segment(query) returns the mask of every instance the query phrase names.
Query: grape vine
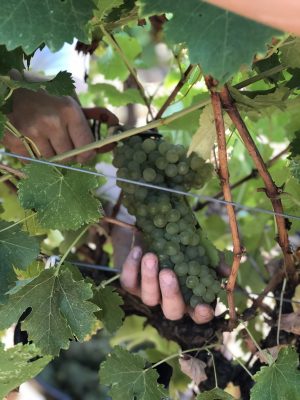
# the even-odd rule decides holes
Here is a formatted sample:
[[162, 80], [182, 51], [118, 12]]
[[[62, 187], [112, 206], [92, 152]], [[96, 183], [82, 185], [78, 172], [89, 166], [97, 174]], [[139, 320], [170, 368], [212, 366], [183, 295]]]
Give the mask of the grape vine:
[[[0, 138], [3, 151], [0, 156], [0, 396], [6, 399], [24, 382], [33, 378], [46, 387], [68, 388], [68, 395], [78, 398], [145, 400], [177, 399], [189, 392], [191, 399], [292, 400], [299, 398], [299, 275], [300, 117], [300, 39], [199, 0], [184, 2], [177, 0], [74, 0], [39, 2], [35, 0], [2, 2], [0, 23]], [[75, 80], [69, 71], [58, 71], [49, 78], [28, 77], [36, 55], [46, 47], [55, 52], [78, 39], [76, 49], [91, 54], [86, 80], [88, 90], [78, 95], [82, 107], [110, 108], [121, 119], [120, 127], [105, 129], [109, 116], [89, 123], [96, 133], [94, 141], [45, 158], [34, 126], [24, 132], [14, 115], [18, 93], [48, 94], [60, 98], [67, 114], [66, 96], [75, 97]], [[177, 321], [167, 320], [163, 306], [149, 307], [139, 299], [140, 287], [130, 294], [119, 282], [121, 264], [142, 232], [143, 249], [157, 254], [160, 270], [174, 270], [188, 313]], [[206, 324], [195, 324], [195, 313], [201, 303], [205, 309], [216, 307], [216, 316]], [[86, 165], [75, 164], [74, 157], [95, 149], [99, 154]], [[1, 342], [11, 338], [10, 326], [15, 326], [14, 345], [8, 349]], [[55, 138], [55, 123], [48, 143]], [[26, 154], [26, 164], [17, 156]], [[34, 111], [38, 118], [42, 108]], [[88, 115], [97, 115], [98, 108]]]

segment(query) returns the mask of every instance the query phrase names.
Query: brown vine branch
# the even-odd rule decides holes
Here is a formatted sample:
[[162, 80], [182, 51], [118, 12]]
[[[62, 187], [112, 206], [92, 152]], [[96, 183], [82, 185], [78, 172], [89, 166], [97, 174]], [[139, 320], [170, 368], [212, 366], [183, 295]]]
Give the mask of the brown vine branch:
[[2, 163], [0, 163], [0, 170], [1, 170], [5, 171], [14, 176], [21, 179], [26, 177], [26, 175], [22, 172], [21, 171], [14, 168], [8, 166]]
[[191, 73], [194, 71], [197, 66], [189, 65], [189, 67], [188, 67], [179, 81], [169, 96], [159, 110], [154, 119], [156, 120], [161, 118], [164, 113], [166, 110], [175, 99], [177, 95], [186, 82]]
[[[257, 169], [253, 169], [248, 175], [243, 178], [242, 178], [230, 186], [231, 190], [233, 190], [238, 187], [242, 185], [244, 183], [259, 176], [258, 171]], [[288, 146], [280, 152], [267, 162], [266, 163], [267, 168], [271, 167], [277, 161], [284, 155], [288, 152], [290, 147]], [[194, 207], [194, 211], [198, 211], [202, 209], [208, 205], [211, 201], [207, 200], [209, 201], [202, 202], [198, 201]], [[223, 191], [219, 191], [214, 197], [215, 199], [222, 198], [223, 196]]]
[[[255, 143], [250, 134], [229, 92], [228, 88], [225, 85], [220, 92], [220, 96], [223, 106], [237, 129], [244, 144], [255, 165], [257, 170], [265, 185], [264, 191], [271, 201], [273, 209], [276, 213], [283, 213], [283, 208], [280, 196], [282, 192], [282, 188], [276, 186], [261, 155], [258, 150]], [[275, 217], [277, 226], [278, 236], [278, 241], [283, 253], [285, 266], [287, 274], [291, 277], [295, 275], [295, 268], [291, 250], [287, 231], [285, 218], [277, 215]]]
[[[225, 127], [222, 112], [222, 107], [219, 93], [214, 91], [215, 85], [213, 79], [209, 77], [206, 77], [206, 84], [211, 93], [211, 99], [216, 129], [218, 149], [219, 170], [218, 172], [222, 187], [224, 198], [227, 202], [232, 202], [232, 198], [229, 180], [229, 174], [227, 158], [226, 143]], [[233, 250], [234, 258], [226, 288], [227, 292], [228, 306], [229, 308], [230, 324], [232, 328], [235, 324], [236, 320], [236, 315], [233, 292], [243, 251], [240, 240], [239, 232], [234, 208], [232, 204], [227, 204], [226, 206], [229, 219], [229, 223], [231, 231], [233, 244]]]
[[103, 222], [107, 222], [107, 223], [116, 225], [129, 229], [133, 231], [137, 231], [137, 230], [136, 226], [125, 222], [117, 219], [115, 218], [107, 217], [103, 217], [102, 220]]

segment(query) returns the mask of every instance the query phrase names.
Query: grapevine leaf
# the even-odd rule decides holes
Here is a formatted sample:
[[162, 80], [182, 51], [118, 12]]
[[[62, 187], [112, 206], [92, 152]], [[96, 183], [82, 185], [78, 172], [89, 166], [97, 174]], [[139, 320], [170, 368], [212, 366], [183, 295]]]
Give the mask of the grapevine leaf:
[[101, 364], [100, 375], [101, 383], [112, 387], [109, 392], [113, 400], [130, 400], [134, 399], [139, 400], [159, 400], [168, 397], [162, 386], [157, 384], [158, 373], [153, 369], [145, 369], [145, 365], [146, 361], [138, 355], [132, 354], [126, 350], [116, 345], [112, 353], [109, 354], [107, 360]]
[[68, 0], [60, 1], [50, 0], [43, 2], [36, 0], [26, 0], [26, 2], [19, 0], [13, 0], [9, 1], [1, 0], [0, 3], [1, 10], [0, 25], [0, 43], [5, 44], [8, 50], [12, 50], [20, 46], [23, 48], [26, 54], [30, 54], [44, 42], [53, 51], [59, 50], [65, 42], [72, 43], [74, 37], [83, 42], [87, 41], [87, 32], [86, 25], [92, 16], [94, 4], [92, 0]]
[[96, 104], [100, 104], [104, 105], [108, 103], [112, 106], [118, 107], [120, 106], [124, 106], [128, 104], [132, 104], [143, 103], [143, 101], [139, 92], [137, 89], [132, 89], [132, 88], [122, 91], [118, 90], [115, 86], [108, 84], [96, 84], [91, 86], [90, 92], [93, 96], [93, 99]]
[[120, 306], [123, 305], [123, 301], [120, 295], [116, 293], [114, 288], [109, 286], [105, 286], [104, 288], [100, 287], [95, 293], [94, 296], [93, 301], [100, 309], [96, 314], [97, 318], [101, 320], [106, 328], [110, 333], [114, 333], [122, 325], [122, 321], [124, 317], [124, 313]]
[[51, 80], [46, 82], [40, 87], [46, 90], [49, 94], [57, 96], [64, 96], [73, 95], [74, 93], [75, 86], [72, 77], [71, 73], [70, 73], [66, 71], [61, 71]]
[[4, 221], [0, 221], [0, 277], [1, 275], [0, 284], [0, 302], [4, 300], [4, 295], [9, 289], [17, 277], [14, 272], [14, 266], [20, 269], [24, 269], [27, 266], [36, 258], [39, 253], [39, 244], [36, 238], [31, 237], [26, 233], [21, 230], [20, 225], [14, 224]]
[[1, 61], [0, 68], [0, 74], [6, 75], [12, 68], [14, 68], [20, 71], [24, 70], [23, 56], [23, 52], [21, 48], [16, 48], [16, 49], [12, 51], [8, 51], [4, 45], [0, 45], [0, 57]]
[[[211, 105], [207, 105], [204, 109], [200, 115], [199, 123], [199, 127], [193, 136], [188, 150], [187, 157], [193, 152], [197, 153], [201, 157], [206, 160], [210, 158], [212, 149], [216, 139], [216, 131], [213, 111]], [[230, 121], [228, 115], [224, 116], [224, 121], [226, 128], [230, 125]]]
[[2, 140], [4, 133], [5, 128], [5, 124], [7, 121], [7, 117], [3, 114], [0, 111], [0, 140]]
[[98, 186], [97, 178], [93, 176], [84, 174], [74, 171], [60, 169], [46, 165], [30, 164], [23, 169], [27, 177], [19, 182], [19, 197], [21, 205], [27, 209], [33, 209], [37, 211], [38, 219], [42, 227], [64, 230], [75, 230], [85, 224], [98, 221], [102, 214], [101, 204], [90, 192]]
[[294, 176], [300, 183], [300, 156], [298, 156], [290, 160], [289, 167], [290, 170], [293, 177]]
[[294, 139], [291, 141], [290, 146], [290, 155], [291, 157], [295, 157], [299, 155], [300, 155], [300, 131], [296, 131], [294, 135], [295, 135]]
[[192, 0], [184, 2], [177, 0], [140, 0], [142, 16], [146, 16], [169, 12], [173, 14], [172, 19], [165, 25], [165, 29], [167, 40], [173, 44], [184, 43], [188, 46], [190, 61], [193, 65], [200, 63], [205, 75], [211, 75], [222, 83], [229, 79], [234, 73], [238, 71], [241, 65], [251, 65], [254, 55], [259, 52], [266, 53], [266, 43], [279, 32], [273, 29], [198, 0]]
[[215, 388], [211, 390], [201, 393], [197, 396], [196, 400], [234, 400], [234, 397], [233, 397], [228, 393], [219, 388]]
[[33, 344], [27, 344], [25, 345], [19, 344], [7, 350], [0, 344], [0, 396], [1, 400], [5, 396], [12, 390], [19, 386], [22, 383], [38, 375], [51, 360], [53, 358], [47, 355], [32, 361], [41, 354], [39, 351]]
[[21, 326], [29, 333], [29, 339], [33, 341], [43, 354], [47, 354], [58, 355], [60, 349], [67, 349], [69, 346], [69, 340], [75, 337], [78, 341], [83, 341], [86, 335], [90, 333], [96, 321], [94, 313], [99, 310], [97, 306], [88, 301], [93, 295], [91, 285], [81, 280], [74, 279], [71, 269], [75, 268], [66, 264], [59, 269], [53, 268], [45, 270], [37, 277], [29, 281], [26, 285], [22, 286], [10, 296], [8, 303], [0, 308], [0, 329], [5, 329], [18, 320], [22, 314], [27, 308], [31, 308], [31, 312]]
[[300, 66], [300, 38], [293, 37], [289, 37], [281, 48], [281, 60], [283, 64], [292, 68], [299, 68]]
[[251, 390], [251, 400], [278, 400], [282, 399], [289, 400], [293, 400], [299, 397], [300, 387], [300, 372], [298, 369], [299, 362], [297, 352], [291, 347], [286, 348], [282, 348], [279, 353], [277, 360], [272, 364], [268, 366], [264, 366], [253, 376], [256, 383]]
[[103, 20], [105, 16], [109, 14], [114, 8], [117, 8], [123, 5], [124, 1], [122, 0], [97, 0], [96, 3], [96, 10], [94, 10], [94, 14], [99, 20]]

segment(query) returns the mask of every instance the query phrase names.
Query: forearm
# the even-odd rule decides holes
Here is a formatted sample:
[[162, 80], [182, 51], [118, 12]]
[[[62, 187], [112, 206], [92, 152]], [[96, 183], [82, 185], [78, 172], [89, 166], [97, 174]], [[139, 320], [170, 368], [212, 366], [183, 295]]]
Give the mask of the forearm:
[[285, 0], [284, 2], [281, 0], [206, 0], [207, 2], [249, 18], [281, 30], [287, 32], [291, 32], [297, 35], [300, 35], [300, 0]]

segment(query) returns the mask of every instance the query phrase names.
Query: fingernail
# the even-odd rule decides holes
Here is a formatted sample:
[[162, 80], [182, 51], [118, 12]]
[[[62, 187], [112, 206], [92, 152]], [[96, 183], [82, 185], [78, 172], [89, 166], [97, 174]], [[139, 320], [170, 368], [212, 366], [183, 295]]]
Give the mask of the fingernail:
[[164, 274], [160, 277], [162, 278], [162, 284], [165, 286], [169, 286], [167, 287], [173, 286], [176, 282], [174, 278], [171, 274]]
[[141, 248], [139, 247], [134, 247], [132, 251], [132, 258], [136, 261], [140, 259], [141, 257]]
[[152, 269], [156, 267], [156, 261], [154, 257], [150, 255], [149, 255], [145, 257], [145, 264], [147, 268], [152, 270]]

